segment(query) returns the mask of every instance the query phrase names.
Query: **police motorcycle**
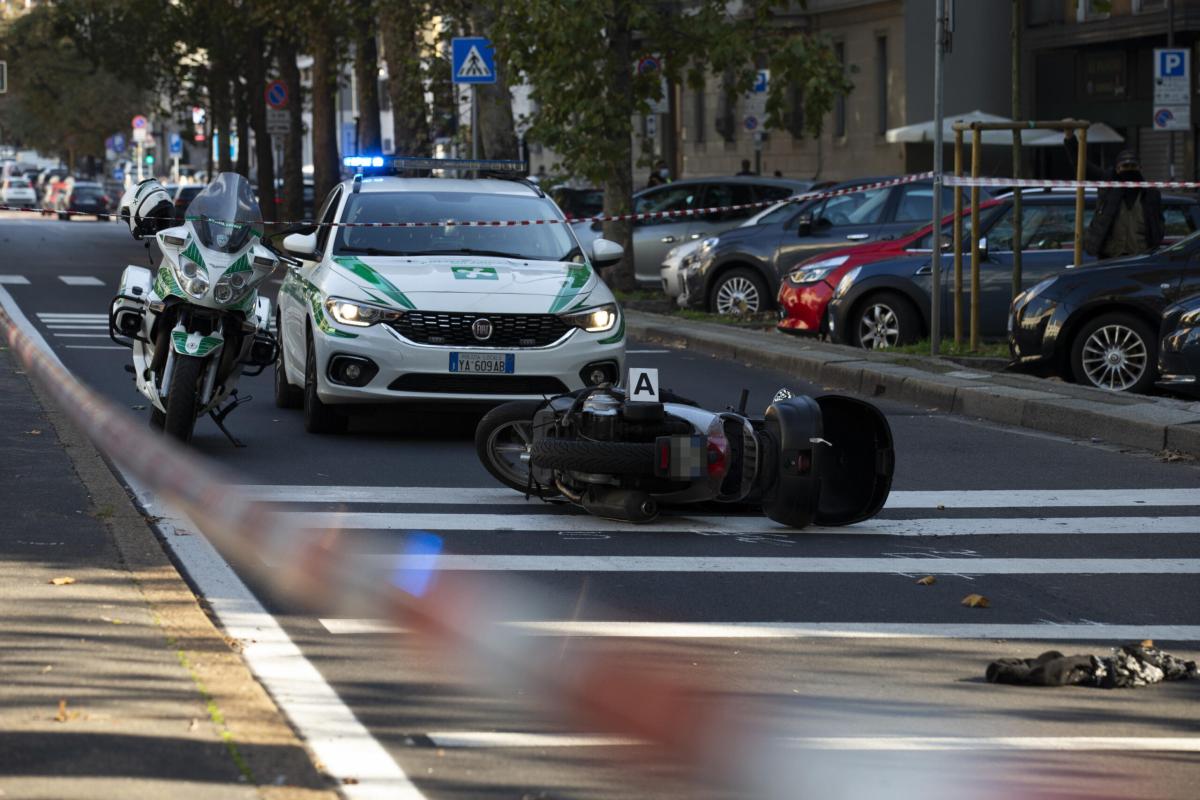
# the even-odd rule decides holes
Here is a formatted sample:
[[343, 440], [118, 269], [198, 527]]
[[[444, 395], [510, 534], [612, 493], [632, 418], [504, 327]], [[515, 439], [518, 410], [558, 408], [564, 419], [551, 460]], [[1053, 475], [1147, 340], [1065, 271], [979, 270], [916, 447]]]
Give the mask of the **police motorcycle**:
[[119, 289], [110, 306], [109, 331], [111, 339], [132, 349], [133, 364], [127, 367], [138, 389], [151, 402], [151, 425], [182, 441], [190, 441], [197, 418], [207, 413], [235, 446], [243, 446], [224, 426], [225, 417], [252, 397], [238, 397], [237, 383], [241, 374], [256, 375], [276, 360], [277, 341], [268, 328], [271, 317], [270, 301], [256, 291], [284, 258], [263, 243], [263, 221], [257, 199], [247, 179], [235, 173], [221, 173], [186, 208], [184, 225], [175, 226], [171, 200], [157, 180], [148, 179], [129, 189], [121, 199], [119, 212], [135, 239], [154, 237], [163, 256], [157, 270], [131, 265], [123, 273]]
[[[592, 387], [540, 401], [511, 401], [492, 410], [479, 422], [475, 438], [477, 454], [492, 477], [528, 497], [572, 503], [597, 516], [635, 523], [652, 522], [661, 507], [709, 502], [758, 507], [769, 519], [794, 528], [847, 525], [873, 517], [883, 506], [890, 492], [895, 462], [891, 430], [883, 414], [871, 404], [842, 395], [798, 396], [781, 389], [761, 417], [746, 415], [747, 392], [743, 391], [738, 409], [719, 412], [702, 409], [693, 402], [658, 388], [637, 370], [630, 370], [630, 393], [613, 386]], [[646, 385], [653, 389], [648, 400], [636, 399]]]

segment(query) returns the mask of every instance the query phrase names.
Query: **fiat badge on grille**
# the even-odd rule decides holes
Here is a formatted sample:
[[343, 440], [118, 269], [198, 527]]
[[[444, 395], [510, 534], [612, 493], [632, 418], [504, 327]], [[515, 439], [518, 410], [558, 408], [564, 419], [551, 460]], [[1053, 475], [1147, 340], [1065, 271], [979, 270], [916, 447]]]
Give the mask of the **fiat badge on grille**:
[[489, 339], [493, 333], [494, 327], [491, 321], [486, 318], [479, 318], [474, 321], [471, 326], [471, 330], [475, 338], [479, 341], [485, 341]]

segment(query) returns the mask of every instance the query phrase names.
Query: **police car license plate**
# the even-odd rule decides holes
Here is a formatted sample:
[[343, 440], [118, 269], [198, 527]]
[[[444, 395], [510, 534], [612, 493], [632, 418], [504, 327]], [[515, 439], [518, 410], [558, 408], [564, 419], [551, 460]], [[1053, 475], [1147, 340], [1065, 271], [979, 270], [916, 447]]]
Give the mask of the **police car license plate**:
[[449, 372], [453, 373], [474, 374], [513, 374], [515, 370], [515, 355], [510, 353], [486, 353], [452, 352], [449, 355]]

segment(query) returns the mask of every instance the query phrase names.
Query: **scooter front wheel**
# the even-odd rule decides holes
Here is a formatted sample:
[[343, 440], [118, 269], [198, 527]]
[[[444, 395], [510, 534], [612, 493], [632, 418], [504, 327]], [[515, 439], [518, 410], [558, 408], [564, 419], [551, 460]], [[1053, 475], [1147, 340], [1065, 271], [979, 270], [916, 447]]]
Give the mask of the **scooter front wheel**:
[[559, 492], [553, 487], [529, 486], [529, 456], [532, 446], [532, 430], [533, 416], [544, 403], [536, 401], [512, 401], [492, 409], [482, 418], [476, 429], [475, 440], [477, 454], [487, 471], [503, 484], [519, 492], [545, 498], [558, 496]]
[[190, 442], [193, 433], [199, 401], [200, 378], [203, 372], [204, 359], [186, 356], [177, 356], [174, 365], [169, 386], [164, 423], [164, 432], [169, 436], [185, 443]]

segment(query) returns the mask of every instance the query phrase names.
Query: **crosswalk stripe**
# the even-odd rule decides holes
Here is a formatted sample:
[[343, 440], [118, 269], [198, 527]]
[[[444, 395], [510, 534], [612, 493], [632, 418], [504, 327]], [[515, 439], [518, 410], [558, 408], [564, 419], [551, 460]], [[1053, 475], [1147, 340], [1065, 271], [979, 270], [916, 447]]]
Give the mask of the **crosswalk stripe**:
[[[885, 735], [880, 736], [826, 737], [784, 737], [773, 741], [788, 749], [889, 752], [970, 751], [1164, 752], [1200, 752], [1200, 737], [1090, 737], [1086, 736], [1008, 737], [941, 736], [937, 737]], [[431, 746], [448, 749], [468, 749], [639, 746], [639, 740], [597, 734], [516, 732], [510, 731], [435, 731], [410, 739], [429, 742]]]
[[61, 338], [93, 338], [108, 339], [109, 337], [107, 333], [64, 333], [54, 332], [53, 336]]
[[25, 276], [19, 275], [0, 275], [0, 285], [29, 285], [29, 281]]
[[111, 345], [65, 345], [65, 349], [78, 349], [101, 350], [126, 350], [127, 348], [121, 346]]
[[1178, 559], [964, 558], [918, 558], [870, 557], [820, 558], [651, 556], [475, 555], [440, 555], [432, 563], [433, 568], [444, 571], [598, 572], [639, 572], [822, 574], [956, 575], [1135, 575], [1200, 574], [1200, 559]]
[[[1192, 488], [1100, 490], [1045, 490], [913, 491], [892, 491], [885, 509], [1035, 508], [1077, 507], [1200, 506], [1200, 486]], [[422, 487], [298, 485], [251, 485], [242, 488], [251, 496], [262, 500], [287, 501], [395, 504], [519, 504], [529, 502], [519, 493], [503, 487]]]
[[92, 276], [65, 275], [58, 276], [60, 281], [69, 286], [102, 286], [105, 284], [101, 280]]
[[[916, 639], [931, 638], [1072, 641], [1098, 640], [1113, 641], [1152, 639], [1156, 641], [1200, 641], [1200, 625], [1140, 625], [1089, 623], [973, 624], [942, 623], [822, 622], [669, 622], [647, 621], [537, 620], [505, 623], [509, 627], [533, 635], [605, 638], [696, 639]], [[321, 626], [331, 635], [360, 635], [403, 634], [407, 630], [381, 620], [336, 618], [319, 618]]]
[[932, 519], [876, 519], [844, 527], [812, 527], [796, 530], [777, 524], [763, 517], [745, 516], [664, 516], [645, 524], [634, 524], [577, 514], [497, 514], [330, 512], [317, 515], [310, 512], [284, 512], [280, 515], [289, 524], [302, 528], [326, 525], [346, 530], [383, 530], [486, 531], [499, 533], [618, 532], [663, 533], [711, 532], [716, 531], [734, 534], [773, 534], [910, 537], [996, 535], [1130, 534], [1141, 533], [1172, 534], [1200, 534], [1200, 517], [1083, 517]]
[[102, 320], [107, 319], [107, 314], [99, 313], [37, 312], [36, 315], [40, 320], [56, 320], [79, 319], [98, 319]]

